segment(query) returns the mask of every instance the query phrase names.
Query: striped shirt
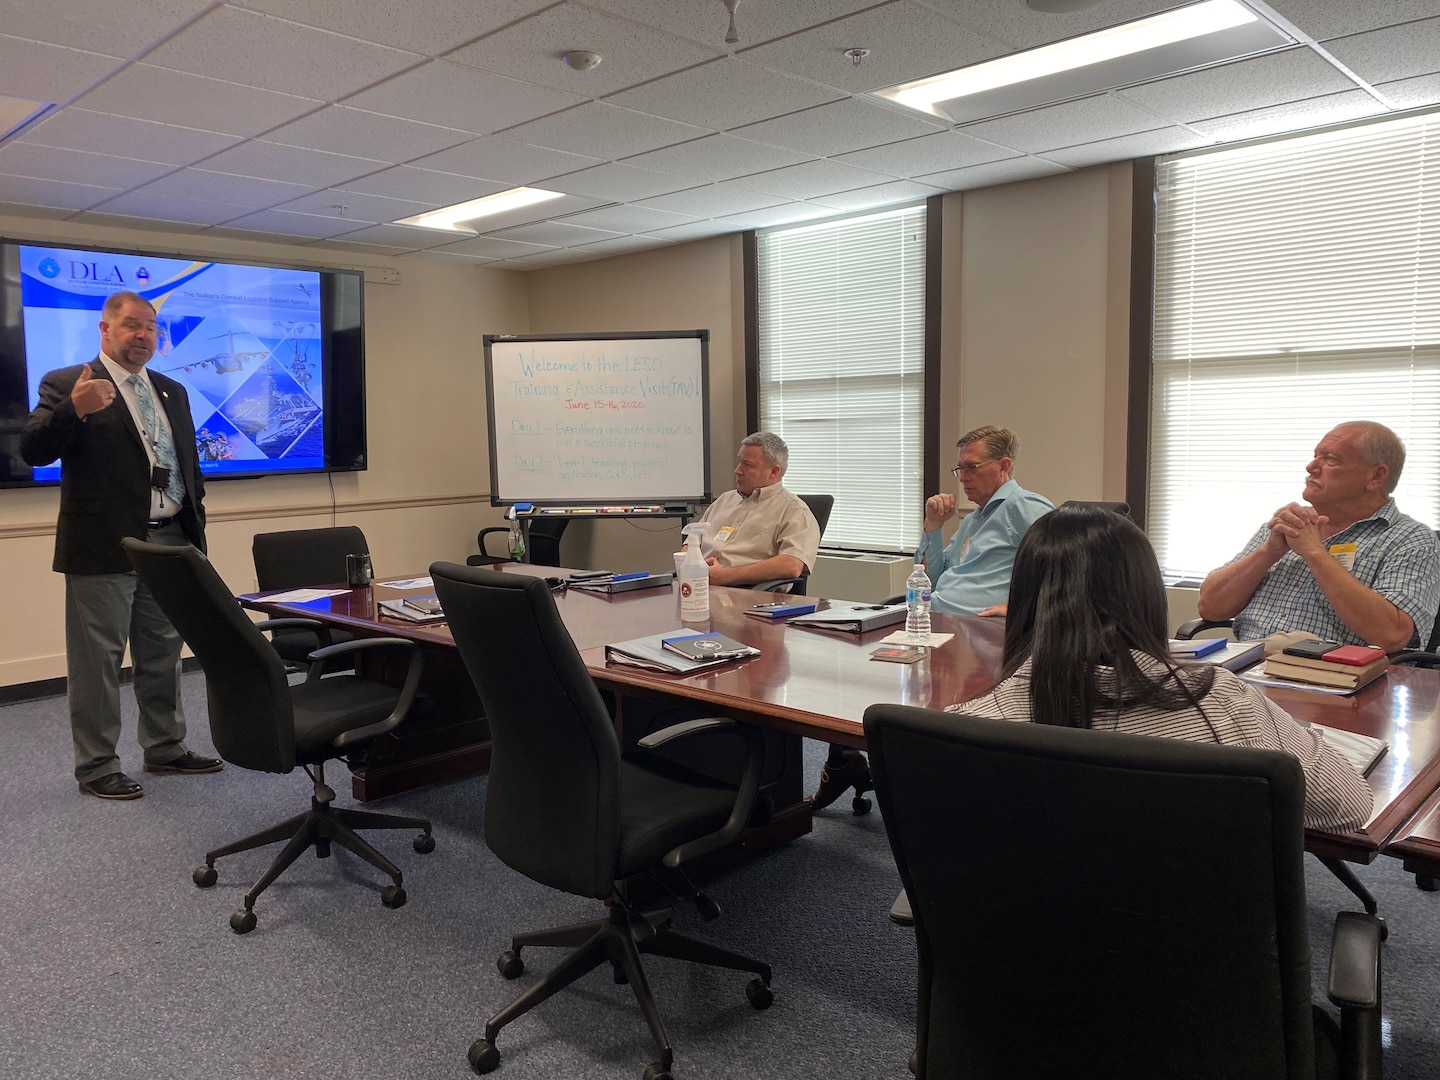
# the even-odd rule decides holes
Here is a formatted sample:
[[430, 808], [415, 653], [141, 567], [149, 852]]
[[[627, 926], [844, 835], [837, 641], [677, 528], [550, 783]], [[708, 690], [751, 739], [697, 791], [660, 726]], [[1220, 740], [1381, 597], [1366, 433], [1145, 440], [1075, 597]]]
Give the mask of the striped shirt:
[[[1356, 543], [1352, 573], [1356, 580], [1395, 605], [1414, 621], [1415, 630], [1408, 647], [1421, 648], [1428, 642], [1440, 603], [1440, 544], [1432, 530], [1400, 512], [1393, 498], [1372, 515], [1327, 538], [1326, 545]], [[1347, 644], [1369, 644], [1340, 620], [1303, 559], [1289, 550], [1269, 569], [1247, 604], [1234, 620], [1234, 634], [1239, 640], [1257, 640], [1281, 631], [1303, 631], [1322, 639]], [[1262, 547], [1269, 535], [1268, 526], [1262, 526], [1232, 564]]]
[[[1339, 833], [1355, 829], [1367, 822], [1373, 809], [1373, 795], [1366, 780], [1316, 731], [1303, 725], [1231, 671], [1217, 666], [1211, 690], [1201, 701], [1203, 712], [1192, 707], [1170, 712], [1148, 705], [1130, 707], [1118, 715], [1095, 715], [1092, 729], [1285, 751], [1300, 760], [1305, 779], [1304, 825], [1309, 828]], [[988, 718], [1025, 722], [1031, 718], [1030, 659], [1016, 673], [985, 695], [947, 707], [947, 711]], [[1165, 667], [1152, 658], [1136, 653], [1136, 659], [1146, 671], [1161, 675]], [[1111, 669], [1101, 669], [1101, 689]]]

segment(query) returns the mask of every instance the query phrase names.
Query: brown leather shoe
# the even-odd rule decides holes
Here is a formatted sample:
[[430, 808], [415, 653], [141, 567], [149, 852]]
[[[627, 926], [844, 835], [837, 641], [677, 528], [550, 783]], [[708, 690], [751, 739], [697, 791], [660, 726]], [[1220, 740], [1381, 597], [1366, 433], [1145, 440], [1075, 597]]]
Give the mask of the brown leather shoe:
[[122, 772], [116, 772], [89, 781], [79, 782], [79, 791], [102, 799], [117, 800], [129, 800], [143, 797], [143, 787]]
[[823, 766], [819, 786], [810, 800], [812, 811], [817, 811], [830, 805], [853, 786], [860, 794], [872, 787], [868, 762], [864, 755], [857, 751], [847, 755], [844, 764], [832, 769], [828, 762]]
[[154, 773], [204, 774], [221, 771], [223, 764], [220, 759], [199, 756], [189, 751], [176, 758], [161, 764], [144, 764], [144, 771]]

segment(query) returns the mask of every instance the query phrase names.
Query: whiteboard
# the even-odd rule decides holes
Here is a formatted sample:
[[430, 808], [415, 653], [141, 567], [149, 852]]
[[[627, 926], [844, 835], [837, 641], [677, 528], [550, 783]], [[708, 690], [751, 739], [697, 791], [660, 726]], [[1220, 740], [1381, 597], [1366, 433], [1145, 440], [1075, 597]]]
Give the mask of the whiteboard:
[[581, 335], [484, 335], [489, 427], [492, 504], [623, 505], [709, 502], [708, 330]]

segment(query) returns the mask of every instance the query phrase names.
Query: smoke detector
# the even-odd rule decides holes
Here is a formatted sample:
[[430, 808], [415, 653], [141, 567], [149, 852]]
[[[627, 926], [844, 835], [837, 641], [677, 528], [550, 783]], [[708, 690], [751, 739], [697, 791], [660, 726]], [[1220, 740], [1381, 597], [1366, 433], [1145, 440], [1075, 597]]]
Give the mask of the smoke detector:
[[590, 71], [600, 64], [602, 60], [601, 55], [595, 52], [586, 50], [573, 50], [563, 54], [561, 58], [565, 65], [575, 71], [584, 72]]

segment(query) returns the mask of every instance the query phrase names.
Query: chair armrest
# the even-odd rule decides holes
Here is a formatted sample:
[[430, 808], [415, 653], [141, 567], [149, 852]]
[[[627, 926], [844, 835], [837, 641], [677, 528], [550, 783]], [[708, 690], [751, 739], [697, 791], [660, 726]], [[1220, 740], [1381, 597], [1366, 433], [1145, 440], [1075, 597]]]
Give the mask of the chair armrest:
[[803, 594], [804, 578], [800, 577], [774, 579], [750, 585], [749, 588], [755, 591], [761, 591]]
[[406, 675], [400, 694], [391, 713], [381, 721], [342, 733], [331, 743], [336, 750], [342, 750], [391, 731], [405, 719], [415, 700], [424, 666], [424, 655], [416, 643], [407, 639], [391, 637], [357, 639], [315, 650], [307, 656], [311, 662], [306, 681], [312, 681], [320, 677], [325, 661], [330, 657], [372, 648], [383, 647], [402, 650], [409, 654]]
[[1390, 655], [1391, 665], [1413, 666], [1431, 668], [1440, 667], [1440, 654], [1419, 650], [1403, 650]]
[[329, 625], [317, 620], [301, 617], [285, 617], [281, 618], [263, 620], [255, 623], [256, 628], [267, 633], [290, 629], [301, 629], [313, 631], [316, 635], [321, 648], [330, 647], [333, 641]]
[[750, 819], [757, 800], [764, 761], [764, 737], [759, 728], [726, 718], [713, 717], [691, 720], [667, 727], [643, 737], [637, 744], [641, 749], [650, 750], [672, 741], [706, 731], [720, 731], [735, 735], [745, 743], [747, 753], [744, 769], [730, 816], [720, 830], [678, 846], [665, 855], [662, 865], [673, 870], [701, 856], [728, 846], [736, 839]]
[[896, 595], [888, 597], [880, 601], [880, 606], [891, 606], [906, 602], [907, 598], [907, 594], [896, 594]]
[[477, 536], [477, 544], [481, 556], [488, 561], [509, 561], [508, 547], [505, 556], [491, 556], [488, 552], [485, 538], [491, 534], [504, 534], [508, 539], [509, 527], [487, 527], [480, 530]]
[[1343, 1009], [1375, 1009], [1380, 1002], [1380, 957], [1381, 933], [1378, 921], [1374, 916], [1357, 912], [1339, 912], [1336, 916], [1329, 972], [1328, 995], [1331, 1001]]
[[1214, 621], [1197, 618], [1183, 623], [1176, 629], [1175, 638], [1181, 640], [1190, 640], [1198, 633], [1207, 629], [1224, 628], [1229, 628], [1233, 625], [1231, 620], [1220, 620]]

